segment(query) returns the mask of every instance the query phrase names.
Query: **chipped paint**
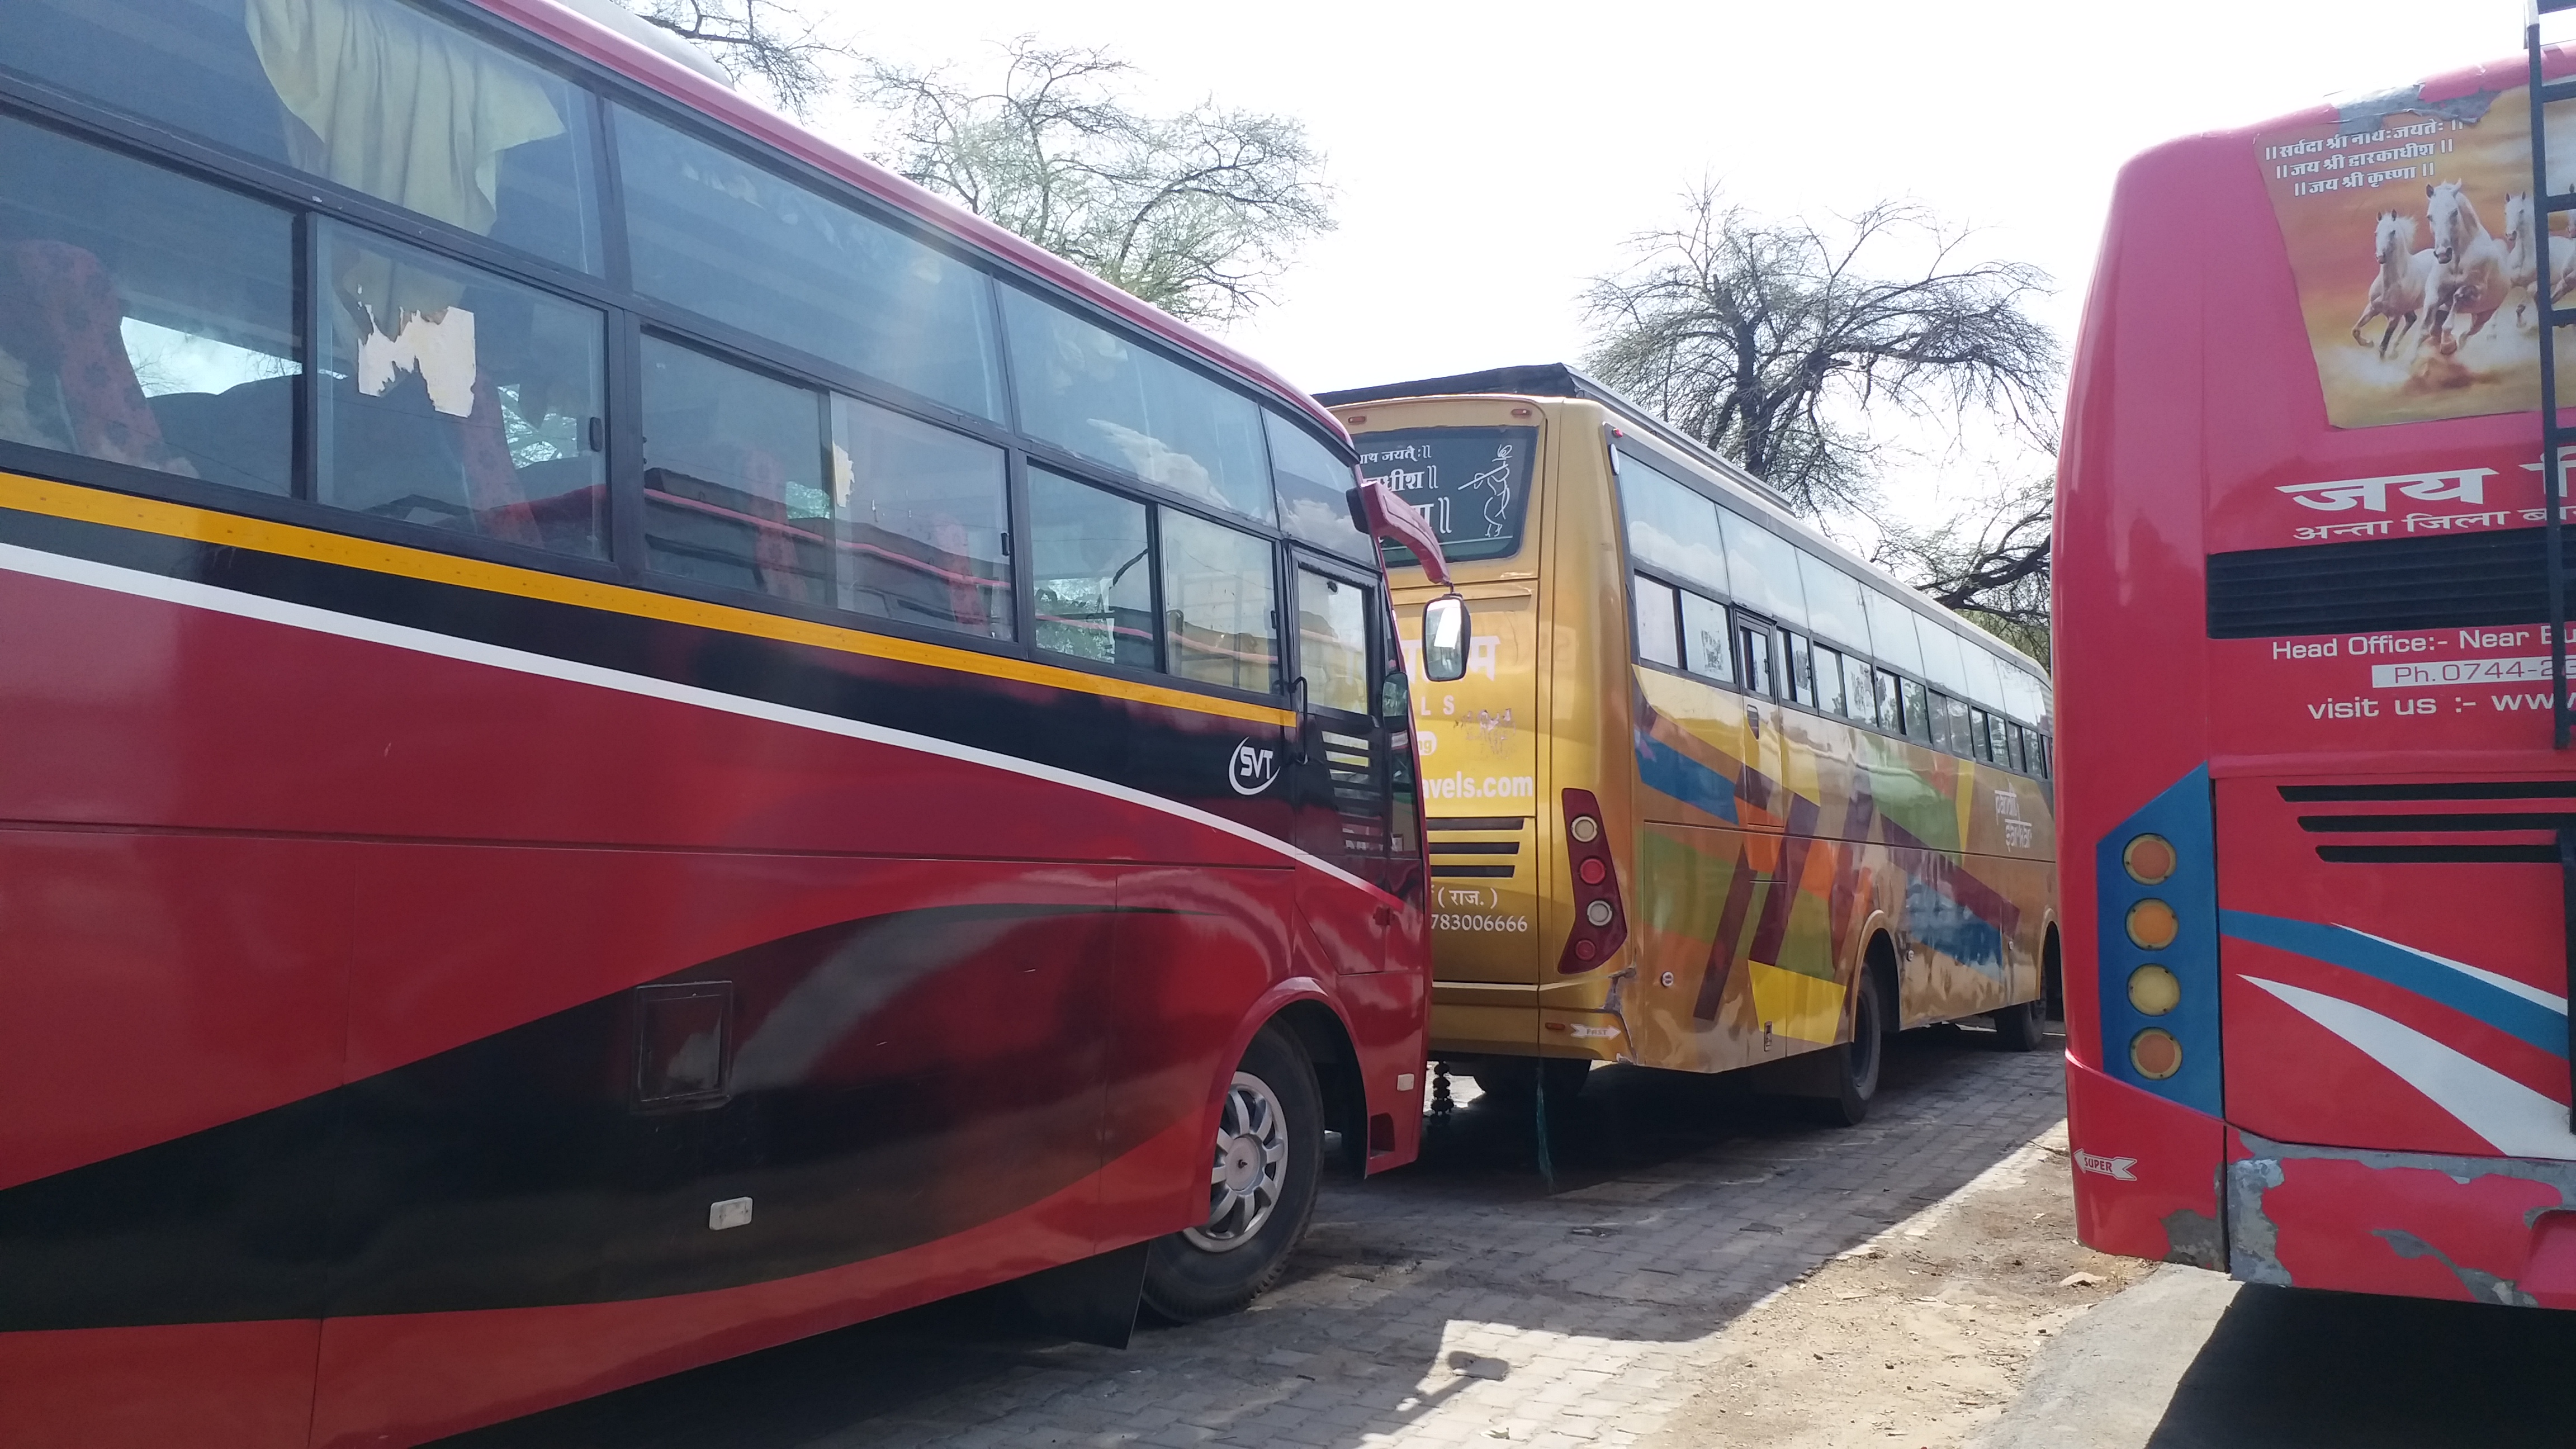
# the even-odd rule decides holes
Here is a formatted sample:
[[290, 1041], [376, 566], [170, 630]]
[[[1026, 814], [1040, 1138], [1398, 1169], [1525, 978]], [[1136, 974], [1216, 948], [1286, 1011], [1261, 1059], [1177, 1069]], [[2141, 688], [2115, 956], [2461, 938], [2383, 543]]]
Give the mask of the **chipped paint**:
[[2239, 1135], [2249, 1152], [2257, 1159], [2290, 1160], [2312, 1159], [2351, 1162], [2376, 1170], [2408, 1169], [2438, 1171], [2463, 1187], [2483, 1178], [2504, 1177], [2547, 1185], [2561, 1194], [2558, 1206], [2533, 1209], [2525, 1214], [2526, 1225], [2534, 1224], [2544, 1212], [2576, 1209], [2576, 1162], [2322, 1147], [2274, 1142], [2240, 1128]]
[[2292, 1280], [2278, 1258], [2278, 1228], [2264, 1212], [2263, 1193], [2284, 1183], [2285, 1177], [2279, 1160], [2269, 1156], [2237, 1161], [2228, 1165], [2226, 1183], [2227, 1270], [2232, 1277], [2245, 1282], [2289, 1286]]
[[2227, 1256], [2224, 1233], [2218, 1220], [2210, 1215], [2182, 1208], [2160, 1219], [2167, 1237], [2168, 1249], [2163, 1261], [2218, 1271], [2227, 1271]]
[[2411, 1259], [2431, 1258], [2439, 1262], [2456, 1277], [2475, 1300], [2507, 1306], [2540, 1307], [2536, 1298], [2520, 1290], [2512, 1280], [2456, 1263], [2450, 1256], [2412, 1233], [2395, 1229], [2378, 1229], [2373, 1234], [2386, 1241], [2400, 1257]]

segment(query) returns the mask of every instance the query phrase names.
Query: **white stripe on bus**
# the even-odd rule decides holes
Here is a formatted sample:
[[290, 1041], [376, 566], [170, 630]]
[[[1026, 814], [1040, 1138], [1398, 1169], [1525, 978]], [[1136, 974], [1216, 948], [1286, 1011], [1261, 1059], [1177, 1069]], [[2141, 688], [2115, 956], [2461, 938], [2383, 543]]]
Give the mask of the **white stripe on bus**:
[[168, 577], [0, 543], [0, 569], [445, 658], [792, 726], [991, 768], [1125, 802], [1217, 830], [1314, 869], [1374, 897], [1400, 905], [1396, 897], [1345, 870], [1249, 826], [1197, 808], [1102, 779], [933, 737], [658, 679]]

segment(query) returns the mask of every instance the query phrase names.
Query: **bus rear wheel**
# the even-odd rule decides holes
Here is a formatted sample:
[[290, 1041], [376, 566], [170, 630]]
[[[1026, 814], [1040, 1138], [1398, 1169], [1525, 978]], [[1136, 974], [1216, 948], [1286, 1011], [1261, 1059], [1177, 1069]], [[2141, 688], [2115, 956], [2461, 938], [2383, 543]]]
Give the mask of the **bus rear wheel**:
[[1321, 1095], [1312, 1063], [1280, 1030], [1266, 1026], [1252, 1041], [1226, 1089], [1216, 1122], [1205, 1221], [1154, 1241], [1149, 1247], [1141, 1297], [1144, 1310], [1165, 1323], [1188, 1323], [1237, 1311], [1277, 1280], [1308, 1224], [1319, 1185], [1324, 1121]]
[[1831, 1049], [1835, 1055], [1834, 1094], [1815, 1100], [1816, 1113], [1827, 1125], [1848, 1127], [1862, 1124], [1878, 1088], [1886, 1042], [1891, 1033], [1886, 1027], [1891, 1014], [1885, 1006], [1880, 973], [1874, 969], [1864, 973], [1855, 1001], [1851, 1040]]

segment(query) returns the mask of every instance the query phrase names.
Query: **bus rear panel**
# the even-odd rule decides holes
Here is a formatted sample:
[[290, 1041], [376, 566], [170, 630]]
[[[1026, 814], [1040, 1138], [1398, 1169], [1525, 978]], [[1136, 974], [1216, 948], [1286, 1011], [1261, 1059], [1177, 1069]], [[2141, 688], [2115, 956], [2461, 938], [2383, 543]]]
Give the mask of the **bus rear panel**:
[[[2062, 474], [2057, 569], [2063, 816], [2076, 869], [2067, 880], [2070, 1106], [2081, 1236], [2103, 1250], [2224, 1268], [2245, 1281], [2520, 1304], [2576, 1304], [2576, 1139], [2569, 1131], [2568, 813], [2576, 762], [2552, 747], [2534, 300], [2513, 259], [2539, 250], [2531, 222], [2527, 106], [2518, 64], [2445, 77], [2368, 106], [2331, 107], [2150, 152], [2123, 171], [2079, 348]], [[2553, 262], [2576, 247], [2552, 228]]]

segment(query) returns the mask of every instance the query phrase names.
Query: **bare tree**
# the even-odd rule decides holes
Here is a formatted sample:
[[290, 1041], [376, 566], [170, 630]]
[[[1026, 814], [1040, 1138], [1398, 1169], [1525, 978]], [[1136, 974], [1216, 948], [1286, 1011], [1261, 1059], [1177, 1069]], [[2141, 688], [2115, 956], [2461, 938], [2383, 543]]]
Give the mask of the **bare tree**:
[[1874, 561], [1910, 582], [1940, 604], [1962, 614], [2045, 665], [2050, 661], [2050, 579], [2055, 479], [2043, 475], [2004, 490], [1934, 528], [1918, 529], [1899, 522], [1882, 523]]
[[1333, 227], [1318, 154], [1295, 119], [1221, 107], [1211, 100], [1173, 116], [1144, 115], [1122, 93], [1133, 68], [1101, 48], [1050, 48], [1025, 35], [1008, 44], [998, 85], [977, 90], [946, 71], [873, 65], [863, 92], [888, 116], [892, 168], [1174, 314], [1196, 321], [1228, 322], [1260, 306], [1302, 242]]
[[620, 0], [635, 16], [708, 52], [738, 82], [749, 80], [785, 111], [802, 117], [836, 85], [837, 72], [856, 64], [855, 52], [793, 6], [776, 0]]
[[[2058, 343], [2026, 309], [2050, 288], [2046, 273], [2015, 261], [1961, 262], [1962, 236], [1912, 202], [1883, 202], [1843, 221], [1831, 234], [1810, 224], [1758, 218], [1706, 184], [1687, 195], [1684, 224], [1634, 238], [1631, 268], [1593, 281], [1584, 302], [1598, 339], [1586, 358], [1589, 369], [1757, 475], [1811, 516], [1862, 511], [1876, 499], [1884, 442], [1868, 415], [1882, 404], [1916, 422], [1941, 421], [1955, 428], [1963, 411], [1983, 411], [2040, 442], [2054, 429], [2053, 396], [2062, 369]], [[1873, 270], [1883, 255], [1912, 246], [1918, 264], [1891, 276]]]

